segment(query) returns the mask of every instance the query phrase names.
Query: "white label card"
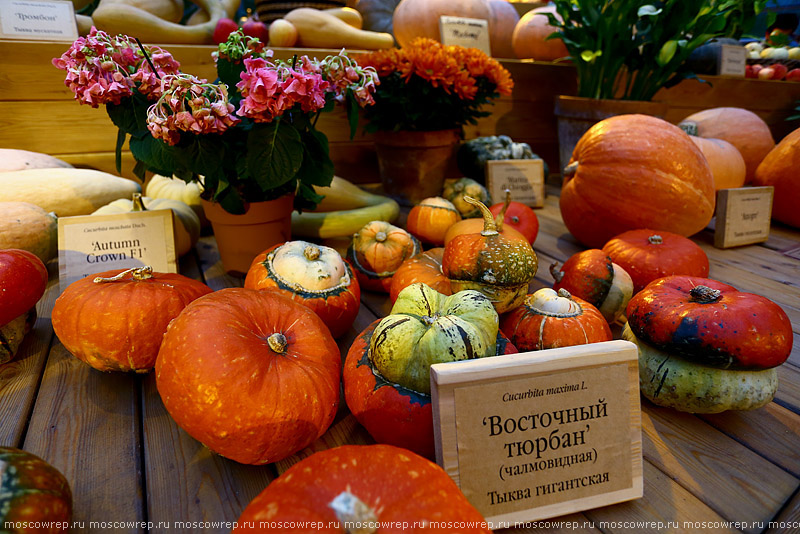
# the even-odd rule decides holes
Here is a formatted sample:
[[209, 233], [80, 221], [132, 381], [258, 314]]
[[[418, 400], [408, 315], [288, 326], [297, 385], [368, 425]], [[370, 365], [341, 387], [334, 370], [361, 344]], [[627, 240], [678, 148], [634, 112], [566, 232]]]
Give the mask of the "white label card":
[[448, 16], [440, 16], [440, 30], [441, 42], [445, 45], [456, 45], [471, 48], [476, 48], [491, 56], [491, 51], [488, 21], [483, 19], [477, 19]]
[[0, 0], [0, 38], [7, 38], [58, 41], [74, 41], [78, 36], [73, 3], [69, 1], [56, 0], [46, 1], [20, 0]]
[[719, 75], [723, 76], [744, 77], [745, 73], [747, 51], [743, 46], [731, 45], [721, 45], [720, 50], [720, 55], [718, 63], [719, 69]]
[[502, 203], [505, 199], [505, 189], [509, 190], [511, 194], [511, 200], [525, 204], [531, 207], [543, 207], [545, 194], [543, 165], [543, 161], [539, 159], [522, 159], [518, 160], [491, 160], [487, 162], [487, 188], [494, 203]]
[[154, 210], [110, 215], [64, 217], [58, 219], [59, 271], [61, 290], [80, 278], [115, 269], [126, 269], [148, 265], [156, 272], [178, 273], [175, 248], [172, 210]]

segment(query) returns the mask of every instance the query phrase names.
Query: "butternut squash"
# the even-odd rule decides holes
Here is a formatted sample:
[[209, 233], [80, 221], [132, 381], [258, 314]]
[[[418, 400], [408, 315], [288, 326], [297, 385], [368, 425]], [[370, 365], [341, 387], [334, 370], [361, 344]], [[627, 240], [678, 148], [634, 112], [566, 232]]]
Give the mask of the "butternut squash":
[[315, 191], [325, 197], [316, 210], [292, 214], [292, 237], [320, 238], [325, 239], [341, 237], [349, 238], [366, 224], [375, 220], [393, 222], [399, 216], [399, 205], [390, 198], [370, 193], [363, 190], [345, 179], [335, 176], [330, 187], [315, 187]]
[[0, 172], [17, 171], [17, 170], [47, 168], [73, 168], [70, 164], [47, 154], [17, 149], [8, 149], [0, 148]]
[[34, 254], [45, 263], [54, 258], [57, 252], [57, 219], [54, 215], [35, 205], [27, 202], [0, 202], [0, 249], [6, 249], [10, 248], [26, 250]]
[[218, 21], [222, 18], [234, 16], [239, 0], [193, 0], [201, 9], [209, 14], [208, 22], [188, 26], [171, 22], [130, 3], [117, 0], [103, 0], [91, 16], [97, 28], [112, 34], [126, 34], [135, 36], [147, 43], [190, 44], [213, 44], [212, 35]]
[[7, 202], [11, 201], [26, 202], [37, 205], [47, 212], [53, 212], [58, 216], [88, 215], [100, 207], [120, 198], [130, 198], [134, 192], [140, 192], [141, 188], [136, 182], [100, 171], [88, 169], [54, 168], [52, 169], [33, 169], [0, 173], [0, 201]]
[[297, 47], [326, 48], [349, 48], [371, 50], [389, 48], [394, 47], [394, 39], [391, 34], [366, 31], [355, 28], [335, 16], [320, 10], [309, 8], [299, 8], [291, 11], [284, 17], [296, 27], [298, 32]]
[[363, 19], [361, 13], [355, 9], [348, 7], [343, 7], [339, 8], [332, 8], [323, 10], [323, 12], [328, 13], [340, 19], [356, 29], [363, 29]]

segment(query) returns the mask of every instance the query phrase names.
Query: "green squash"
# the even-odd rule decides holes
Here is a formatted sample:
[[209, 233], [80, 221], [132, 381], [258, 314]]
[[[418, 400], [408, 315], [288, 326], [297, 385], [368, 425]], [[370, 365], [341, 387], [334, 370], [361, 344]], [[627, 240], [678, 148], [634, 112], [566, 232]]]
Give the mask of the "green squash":
[[759, 408], [771, 401], [778, 387], [778, 377], [776, 368], [754, 371], [721, 369], [690, 362], [679, 356], [662, 351], [637, 338], [626, 323], [621, 337], [636, 344], [639, 351], [640, 390], [645, 397], [655, 404], [690, 413], [717, 413], [729, 410], [747, 410]]
[[386, 380], [418, 392], [430, 394], [430, 364], [495, 356], [499, 318], [491, 302], [482, 294], [476, 291], [462, 291], [448, 297], [419, 282], [407, 287], [400, 292], [389, 316], [382, 319], [375, 329], [370, 342], [369, 357], [375, 367]]
[[473, 179], [464, 177], [459, 179], [445, 179], [442, 197], [450, 201], [460, 213], [463, 218], [474, 218], [481, 217], [481, 211], [477, 206], [470, 204], [464, 200], [465, 195], [478, 200], [486, 205], [491, 205], [491, 199], [489, 194], [485, 187]]
[[[492, 160], [523, 159], [541, 159], [538, 155], [534, 154], [527, 143], [516, 143], [509, 137], [505, 135], [480, 137], [462, 143], [458, 149], [456, 157], [458, 168], [464, 175], [485, 184], [486, 178], [486, 162]], [[549, 171], [548, 166], [544, 163], [544, 176], [548, 177]]]

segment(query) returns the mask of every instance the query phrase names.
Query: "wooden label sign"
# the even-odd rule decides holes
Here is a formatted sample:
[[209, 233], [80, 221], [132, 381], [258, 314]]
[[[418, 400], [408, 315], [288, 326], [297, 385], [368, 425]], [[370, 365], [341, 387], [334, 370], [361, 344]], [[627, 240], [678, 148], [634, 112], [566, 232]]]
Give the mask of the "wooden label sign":
[[73, 3], [69, 1], [54, 0], [50, 1], [18, 0], [0, 0], [0, 38], [8, 38], [37, 40], [70, 41], [77, 39], [78, 35]]
[[747, 51], [743, 46], [733, 45], [723, 45], [720, 46], [718, 62], [718, 74], [722, 76], [740, 77], [743, 78], [745, 74]]
[[487, 161], [487, 189], [494, 202], [499, 203], [504, 201], [506, 189], [510, 190], [512, 200], [525, 204], [531, 207], [543, 207], [545, 194], [544, 179], [544, 168], [542, 159], [521, 159], [519, 160], [493, 160]]
[[719, 190], [717, 194], [716, 207], [716, 222], [714, 240], [714, 247], [725, 248], [763, 242], [769, 238], [773, 195], [775, 190], [771, 185], [761, 187], [745, 187]]
[[169, 210], [154, 210], [110, 215], [63, 217], [58, 219], [59, 273], [61, 290], [80, 278], [114, 269], [125, 269], [149, 265], [157, 272], [178, 273], [173, 225], [173, 212]]
[[491, 52], [488, 21], [483, 19], [477, 19], [449, 16], [441, 16], [439, 21], [441, 41], [444, 45], [456, 45], [471, 48], [476, 48], [491, 56]]
[[643, 485], [638, 360], [638, 350], [630, 341], [614, 341], [436, 365], [431, 366], [432, 400], [437, 461], [457, 483], [466, 497], [495, 528], [509, 528], [516, 522], [534, 521], [642, 497]]

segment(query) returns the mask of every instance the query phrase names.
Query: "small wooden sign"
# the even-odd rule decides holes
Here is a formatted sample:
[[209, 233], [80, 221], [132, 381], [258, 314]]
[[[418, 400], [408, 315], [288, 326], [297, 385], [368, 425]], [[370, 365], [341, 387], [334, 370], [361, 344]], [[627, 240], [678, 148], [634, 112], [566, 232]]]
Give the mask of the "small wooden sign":
[[172, 210], [155, 210], [119, 214], [65, 217], [58, 218], [59, 276], [62, 290], [76, 280], [100, 272], [116, 269], [125, 269], [149, 265], [157, 272], [178, 273], [176, 258], [173, 215]]
[[745, 78], [745, 71], [747, 55], [746, 47], [734, 45], [723, 45], [720, 46], [718, 62], [718, 75], [724, 76]]
[[719, 190], [717, 194], [716, 207], [716, 222], [714, 238], [714, 247], [725, 248], [763, 242], [767, 240], [769, 236], [774, 189], [771, 185], [761, 187], [745, 187]]
[[0, 0], [0, 38], [58, 41], [72, 41], [77, 39], [78, 35], [73, 2], [63, 0], [38, 1], [30, 0]]
[[484, 19], [478, 19], [449, 16], [441, 16], [439, 21], [441, 42], [445, 45], [456, 45], [471, 48], [476, 48], [491, 56], [491, 51], [488, 21]]
[[543, 161], [539, 159], [520, 159], [518, 160], [488, 160], [486, 169], [487, 175], [486, 182], [489, 193], [494, 202], [502, 202], [505, 198], [505, 189], [510, 190], [512, 200], [525, 204], [531, 207], [543, 207], [545, 198], [544, 169]]
[[509, 528], [516, 522], [534, 521], [639, 498], [643, 493], [643, 475], [638, 362], [638, 349], [630, 342], [618, 340], [608, 342], [507, 355], [431, 366], [432, 402], [437, 461], [455, 481], [467, 498], [495, 528]]

